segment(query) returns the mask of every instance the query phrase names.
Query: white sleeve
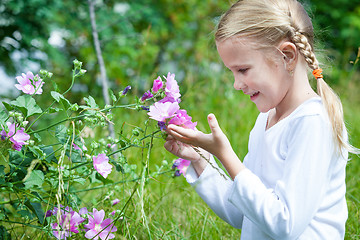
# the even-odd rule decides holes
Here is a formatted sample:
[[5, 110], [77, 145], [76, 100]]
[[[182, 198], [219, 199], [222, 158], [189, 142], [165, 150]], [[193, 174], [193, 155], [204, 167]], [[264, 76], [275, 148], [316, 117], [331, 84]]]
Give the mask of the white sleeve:
[[256, 175], [247, 169], [240, 172], [235, 178], [229, 201], [241, 211], [251, 221], [260, 229], [270, 236], [275, 239], [296, 239], [306, 228], [318, 210], [320, 204], [323, 199], [330, 177], [329, 170], [332, 157], [334, 153], [333, 148], [333, 140], [331, 131], [328, 124], [318, 114], [297, 119], [290, 127], [287, 142], [288, 151], [285, 160], [285, 165], [283, 177], [278, 180], [274, 189], [267, 188]]
[[[187, 170], [185, 175], [186, 179], [195, 189], [198, 194], [217, 215], [222, 219], [231, 225], [236, 228], [241, 228], [243, 219], [243, 215], [241, 211], [234, 206], [228, 201], [229, 197], [229, 192], [233, 182], [216, 163], [212, 155], [210, 161], [218, 170], [214, 169], [209, 163], [202, 173], [198, 178], [197, 174], [191, 164]], [[219, 174], [218, 169], [223, 175], [223, 176]], [[226, 175], [226, 178], [222, 177]]]

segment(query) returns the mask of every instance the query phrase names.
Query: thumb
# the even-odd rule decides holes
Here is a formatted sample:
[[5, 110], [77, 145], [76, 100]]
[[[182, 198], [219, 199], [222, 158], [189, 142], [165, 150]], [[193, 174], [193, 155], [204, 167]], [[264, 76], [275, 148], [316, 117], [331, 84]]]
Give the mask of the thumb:
[[210, 129], [213, 135], [214, 133], [215, 135], [221, 133], [222, 131], [214, 114], [213, 115], [212, 113], [208, 115], [208, 122]]

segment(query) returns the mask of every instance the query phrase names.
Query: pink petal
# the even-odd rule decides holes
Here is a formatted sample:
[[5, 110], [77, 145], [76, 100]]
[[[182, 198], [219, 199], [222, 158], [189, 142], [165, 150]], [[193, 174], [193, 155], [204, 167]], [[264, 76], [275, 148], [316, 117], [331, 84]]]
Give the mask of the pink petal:
[[97, 236], [98, 232], [93, 229], [90, 229], [90, 230], [86, 232], [85, 237], [89, 239], [97, 240], [99, 236], [98, 234]]
[[102, 220], [103, 221], [105, 214], [104, 210], [97, 211], [95, 208], [93, 214], [94, 215], [94, 219], [96, 224], [101, 224]]
[[79, 212], [80, 215], [87, 214], [88, 212], [87, 208], [85, 207], [84, 207], [80, 209]]
[[26, 78], [31, 79], [33, 80], [34, 78], [34, 76], [32, 72], [28, 71], [26, 74]]
[[30, 136], [23, 131], [26, 129], [22, 128], [20, 129], [22, 130], [18, 130], [12, 138], [17, 142], [19, 143], [23, 143], [31, 138], [30, 137]]
[[108, 231], [104, 231], [99, 234], [99, 235], [102, 240], [112, 239], [115, 238], [115, 235], [110, 233], [110, 235]]

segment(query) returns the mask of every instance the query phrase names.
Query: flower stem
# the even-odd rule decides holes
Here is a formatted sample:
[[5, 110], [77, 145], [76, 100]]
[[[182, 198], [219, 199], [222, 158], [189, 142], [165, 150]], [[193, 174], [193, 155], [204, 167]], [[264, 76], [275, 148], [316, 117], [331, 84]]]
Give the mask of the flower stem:
[[200, 151], [197, 147], [192, 146], [192, 147], [200, 156], [202, 158], [208, 162], [210, 166], [216, 170], [217, 170], [217, 171], [225, 180], [227, 179], [226, 175], [223, 174], [218, 167], [215, 166], [210, 160], [211, 159], [206, 158]]

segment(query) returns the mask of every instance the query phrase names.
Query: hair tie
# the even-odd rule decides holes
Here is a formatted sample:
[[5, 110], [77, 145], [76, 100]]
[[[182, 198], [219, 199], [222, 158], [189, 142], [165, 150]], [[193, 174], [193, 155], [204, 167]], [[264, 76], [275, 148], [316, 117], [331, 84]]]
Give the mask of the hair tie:
[[313, 70], [312, 74], [313, 74], [316, 79], [321, 78], [323, 78], [323, 75], [321, 74], [323, 70], [320, 68]]

